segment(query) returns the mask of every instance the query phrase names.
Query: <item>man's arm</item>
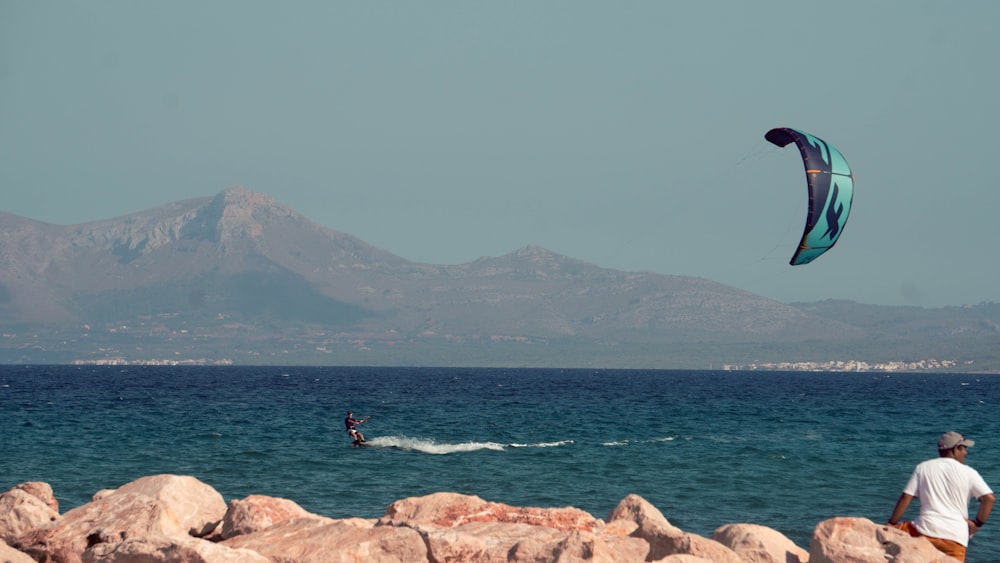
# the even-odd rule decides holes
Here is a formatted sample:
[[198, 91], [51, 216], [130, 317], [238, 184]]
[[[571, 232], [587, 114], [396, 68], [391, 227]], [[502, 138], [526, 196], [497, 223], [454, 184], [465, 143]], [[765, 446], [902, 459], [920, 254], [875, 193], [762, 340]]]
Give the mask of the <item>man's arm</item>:
[[993, 507], [995, 500], [993, 493], [989, 493], [980, 497], [979, 498], [979, 507], [974, 521], [971, 523], [975, 530], [977, 530], [983, 526], [988, 519]]
[[914, 496], [902, 492], [897, 502], [888, 521], [889, 525], [896, 525], [904, 515], [908, 507]]

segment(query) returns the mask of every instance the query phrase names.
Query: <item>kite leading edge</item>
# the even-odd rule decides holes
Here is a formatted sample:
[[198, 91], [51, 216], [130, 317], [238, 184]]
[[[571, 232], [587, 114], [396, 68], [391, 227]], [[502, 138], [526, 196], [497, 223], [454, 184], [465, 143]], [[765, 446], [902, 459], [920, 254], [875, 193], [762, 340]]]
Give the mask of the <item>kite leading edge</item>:
[[775, 128], [765, 134], [766, 140], [782, 148], [794, 141], [801, 153], [808, 183], [809, 206], [805, 229], [797, 250], [790, 260], [790, 265], [808, 264], [833, 247], [843, 230], [849, 214], [853, 197], [853, 176], [847, 162], [836, 148], [817, 137], [792, 128]]

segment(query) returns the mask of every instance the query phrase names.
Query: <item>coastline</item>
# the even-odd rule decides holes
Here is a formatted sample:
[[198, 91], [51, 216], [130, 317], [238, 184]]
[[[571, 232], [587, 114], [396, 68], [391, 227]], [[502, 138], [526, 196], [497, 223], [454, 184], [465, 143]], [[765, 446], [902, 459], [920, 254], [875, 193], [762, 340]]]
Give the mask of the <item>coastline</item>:
[[0, 495], [0, 556], [15, 563], [42, 560], [75, 562], [92, 561], [244, 561], [255, 562], [278, 561], [584, 561], [637, 562], [641, 561], [821, 563], [847, 560], [882, 563], [892, 557], [913, 562], [948, 560], [928, 542], [864, 518], [833, 517], [817, 524], [808, 549], [797, 545], [776, 530], [750, 523], [725, 524], [706, 537], [680, 530], [644, 498], [630, 493], [603, 520], [575, 507], [553, 508], [517, 507], [457, 493], [443, 492], [397, 500], [378, 519], [335, 519], [307, 512], [292, 500], [255, 494], [226, 502], [215, 489], [191, 476], [165, 474], [143, 477], [114, 489], [97, 491], [90, 502], [61, 514], [51, 486], [44, 482], [20, 483]]

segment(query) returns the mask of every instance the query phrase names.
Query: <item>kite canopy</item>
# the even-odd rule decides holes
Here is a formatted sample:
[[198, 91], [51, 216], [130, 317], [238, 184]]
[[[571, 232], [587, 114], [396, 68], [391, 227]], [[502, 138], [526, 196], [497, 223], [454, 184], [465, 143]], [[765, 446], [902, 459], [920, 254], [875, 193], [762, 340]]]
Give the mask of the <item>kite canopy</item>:
[[809, 206], [805, 229], [797, 250], [790, 260], [790, 265], [800, 265], [810, 263], [835, 245], [846, 223], [850, 210], [853, 197], [853, 176], [846, 161], [838, 150], [821, 139], [799, 130], [788, 128], [775, 128], [764, 134], [767, 140], [781, 148], [795, 141], [799, 149], [804, 163], [809, 193]]

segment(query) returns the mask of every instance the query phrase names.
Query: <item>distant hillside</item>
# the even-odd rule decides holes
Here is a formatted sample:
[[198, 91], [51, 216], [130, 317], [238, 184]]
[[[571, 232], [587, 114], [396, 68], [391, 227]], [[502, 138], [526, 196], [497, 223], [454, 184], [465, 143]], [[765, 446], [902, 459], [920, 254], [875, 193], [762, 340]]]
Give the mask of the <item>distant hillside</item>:
[[[208, 198], [187, 200], [114, 219], [59, 227], [0, 212], [0, 362], [60, 363], [77, 360], [227, 359], [239, 363], [278, 363], [456, 365], [588, 365], [626, 367], [699, 367], [769, 358], [800, 358], [861, 353], [868, 355], [950, 353], [984, 363], [1000, 339], [998, 305], [934, 310], [829, 302], [787, 305], [701, 278], [610, 270], [530, 245], [503, 256], [450, 266], [415, 263], [372, 246], [352, 236], [322, 227], [265, 195], [235, 187]], [[879, 341], [892, 349], [872, 349]]]

